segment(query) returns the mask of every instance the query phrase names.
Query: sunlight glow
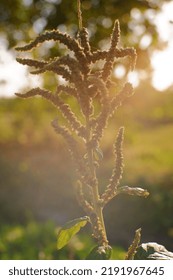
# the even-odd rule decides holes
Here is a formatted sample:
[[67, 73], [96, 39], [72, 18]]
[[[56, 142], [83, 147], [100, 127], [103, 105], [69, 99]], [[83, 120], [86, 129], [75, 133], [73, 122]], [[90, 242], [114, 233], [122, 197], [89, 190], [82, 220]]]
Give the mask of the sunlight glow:
[[5, 49], [5, 47], [0, 47], [0, 98], [1, 96], [8, 97], [13, 97], [15, 92], [19, 92], [20, 91], [26, 87], [30, 86], [33, 87], [39, 86], [41, 83], [41, 78], [37, 76], [34, 76], [28, 75], [27, 67], [19, 64], [14, 58], [14, 55]]
[[124, 66], [122, 65], [117, 66], [114, 70], [114, 75], [118, 78], [120, 79], [124, 77], [126, 71]]
[[141, 41], [140, 39], [139, 45], [141, 49], [145, 49], [149, 47], [151, 43], [152, 39], [151, 35], [149, 34], [144, 34], [146, 35], [142, 36]]
[[152, 62], [153, 68], [155, 69], [152, 81], [154, 87], [157, 89], [162, 91], [169, 87], [173, 84], [173, 43], [166, 51], [162, 52], [157, 52], [153, 55]]
[[139, 75], [137, 71], [132, 71], [134, 72], [129, 72], [128, 77], [128, 82], [129, 82], [135, 87], [137, 87], [139, 84]]
[[172, 85], [173, 85], [173, 23], [173, 2], [169, 2], [171, 3], [164, 4], [162, 8], [163, 12], [159, 15], [157, 17], [156, 21], [158, 30], [163, 41], [168, 42], [168, 44], [167, 48], [163, 51], [159, 51], [155, 52], [152, 58], [152, 64], [154, 71], [152, 81], [153, 85], [156, 89], [161, 91], [165, 90]]

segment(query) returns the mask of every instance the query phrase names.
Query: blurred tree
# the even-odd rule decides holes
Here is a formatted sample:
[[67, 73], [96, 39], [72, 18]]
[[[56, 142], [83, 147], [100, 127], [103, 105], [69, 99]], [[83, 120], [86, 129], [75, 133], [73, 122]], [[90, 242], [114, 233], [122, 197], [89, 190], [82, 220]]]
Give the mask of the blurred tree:
[[[158, 12], [160, 12], [163, 4], [168, 2], [171, 0], [147, 0], [109, 0], [105, 1], [101, 0], [82, 0], [82, 8], [84, 16], [84, 23], [90, 31], [90, 36], [94, 47], [98, 46], [103, 48], [108, 44], [106, 39], [110, 33], [113, 23], [116, 18], [120, 19], [122, 34], [122, 44], [135, 47], [137, 49], [138, 55], [137, 68], [140, 69], [150, 71], [150, 60], [149, 58], [153, 49], [160, 48], [163, 46], [163, 42], [161, 42], [156, 25], [155, 18]], [[0, 0], [0, 38], [6, 42], [9, 48], [15, 46], [19, 42], [31, 40], [36, 37], [36, 35], [46, 29], [58, 28], [62, 31], [69, 32], [73, 34], [77, 33], [77, 22], [76, 1], [58, 0], [13, 0], [12, 2], [9, 0]]]

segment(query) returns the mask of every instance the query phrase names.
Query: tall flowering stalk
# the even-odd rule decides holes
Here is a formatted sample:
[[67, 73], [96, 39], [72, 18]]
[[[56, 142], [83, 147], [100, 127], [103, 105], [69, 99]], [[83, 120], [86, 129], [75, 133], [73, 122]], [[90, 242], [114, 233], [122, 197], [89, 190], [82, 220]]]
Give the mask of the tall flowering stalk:
[[[27, 98], [39, 95], [51, 102], [61, 113], [65, 121], [65, 125], [62, 125], [57, 118], [51, 122], [56, 133], [61, 135], [66, 142], [76, 167], [77, 179], [75, 190], [78, 202], [84, 210], [87, 216], [75, 220], [62, 227], [58, 236], [58, 248], [62, 248], [67, 243], [71, 236], [89, 221], [91, 225], [93, 235], [96, 240], [98, 245], [90, 255], [90, 258], [109, 258], [111, 249], [108, 243], [103, 215], [103, 209], [111, 199], [120, 193], [125, 193], [132, 195], [147, 196], [148, 192], [140, 188], [120, 187], [120, 182], [123, 172], [123, 149], [124, 127], [119, 128], [114, 146], [115, 163], [110, 180], [103, 193], [100, 193], [97, 172], [103, 155], [100, 146], [100, 142], [109, 119], [123, 102], [133, 94], [133, 87], [128, 81], [117, 91], [118, 86], [111, 79], [115, 63], [119, 59], [127, 57], [129, 60], [129, 71], [134, 69], [136, 58], [136, 52], [134, 48], [119, 48], [120, 31], [119, 20], [115, 21], [110, 39], [110, 46], [108, 50], [92, 50], [89, 40], [88, 32], [82, 23], [82, 15], [80, 7], [80, 1], [77, 0], [78, 8], [79, 29], [76, 39], [58, 30], [46, 31], [28, 44], [22, 47], [17, 47], [16, 50], [21, 52], [30, 51], [37, 47], [44, 42], [52, 40], [64, 44], [70, 53], [60, 57], [55, 57], [50, 60], [39, 60], [24, 58], [16, 58], [19, 63], [36, 68], [30, 73], [35, 74], [41, 74], [48, 71], [64, 78], [67, 84], [58, 84], [55, 92], [40, 88], [34, 88], [23, 94], [16, 93], [17, 97]], [[74, 112], [63, 96], [68, 95], [76, 99], [79, 105], [81, 114], [80, 117]], [[103, 67], [93, 67], [101, 60]], [[114, 88], [116, 92], [114, 96], [110, 93]], [[95, 106], [96, 102], [100, 104], [99, 109]]]

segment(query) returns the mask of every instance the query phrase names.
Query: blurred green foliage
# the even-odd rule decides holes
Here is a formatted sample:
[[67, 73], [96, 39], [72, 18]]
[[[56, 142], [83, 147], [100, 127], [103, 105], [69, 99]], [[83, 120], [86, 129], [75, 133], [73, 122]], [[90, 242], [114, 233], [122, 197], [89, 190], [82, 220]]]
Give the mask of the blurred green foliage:
[[52, 119], [57, 113], [53, 106], [43, 100], [39, 98], [34, 99], [25, 101], [26, 100], [20, 100], [20, 103], [17, 98], [11, 99], [2, 98], [0, 102], [0, 125], [1, 135], [0, 142], [2, 143], [15, 142], [21, 144], [28, 144], [32, 140], [35, 144], [41, 142], [46, 141], [46, 137], [51, 137], [51, 132], [49, 123]]
[[[68, 29], [74, 34], [77, 30], [78, 23], [77, 18], [77, 1], [47, 0], [13, 0], [13, 9], [11, 6], [11, 2], [6, 0], [1, 0], [0, 5], [0, 20], [1, 26], [0, 30], [8, 40], [10, 46], [14, 46], [18, 41], [27, 40], [46, 29], [51, 29], [59, 27], [65, 31]], [[124, 40], [138, 44], [144, 34], [149, 34], [153, 37], [151, 42], [155, 44], [158, 37], [156, 25], [153, 19], [164, 3], [169, 2], [169, 0], [147, 1], [143, 0], [139, 1], [135, 0], [109, 0], [105, 1], [101, 0], [82, 0], [83, 22], [90, 29], [92, 40], [98, 43], [101, 39], [109, 34], [114, 20], [118, 18], [122, 24], [122, 29]], [[138, 27], [141, 27], [141, 33], [139, 33], [135, 25], [134, 18], [138, 23]], [[138, 37], [138, 41], [134, 39]]]
[[[39, 223], [33, 222], [35, 221], [31, 221], [24, 225], [17, 224], [12, 226], [10, 225], [5, 225], [0, 228], [0, 260], [51, 260], [80, 259], [84, 259], [89, 252], [90, 248], [91, 248], [95, 245], [89, 235], [84, 234], [77, 235], [73, 237], [69, 244], [62, 249], [58, 251], [56, 248], [56, 240], [59, 229], [53, 222]], [[113, 252], [112, 259], [124, 259], [125, 251], [119, 247], [114, 247]]]

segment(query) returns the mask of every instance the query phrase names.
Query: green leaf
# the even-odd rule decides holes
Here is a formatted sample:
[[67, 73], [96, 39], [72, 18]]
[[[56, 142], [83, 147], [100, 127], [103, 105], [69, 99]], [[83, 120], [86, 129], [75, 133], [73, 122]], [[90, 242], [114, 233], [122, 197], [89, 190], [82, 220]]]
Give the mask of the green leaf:
[[109, 246], [104, 247], [102, 246], [97, 246], [95, 247], [94, 247], [86, 258], [86, 260], [109, 260], [111, 257], [112, 252], [112, 248]]
[[80, 229], [82, 227], [84, 227], [89, 220], [89, 217], [85, 216], [84, 217], [78, 218], [68, 222], [61, 228], [58, 234], [57, 241], [57, 248], [58, 250], [64, 247], [70, 240]]

